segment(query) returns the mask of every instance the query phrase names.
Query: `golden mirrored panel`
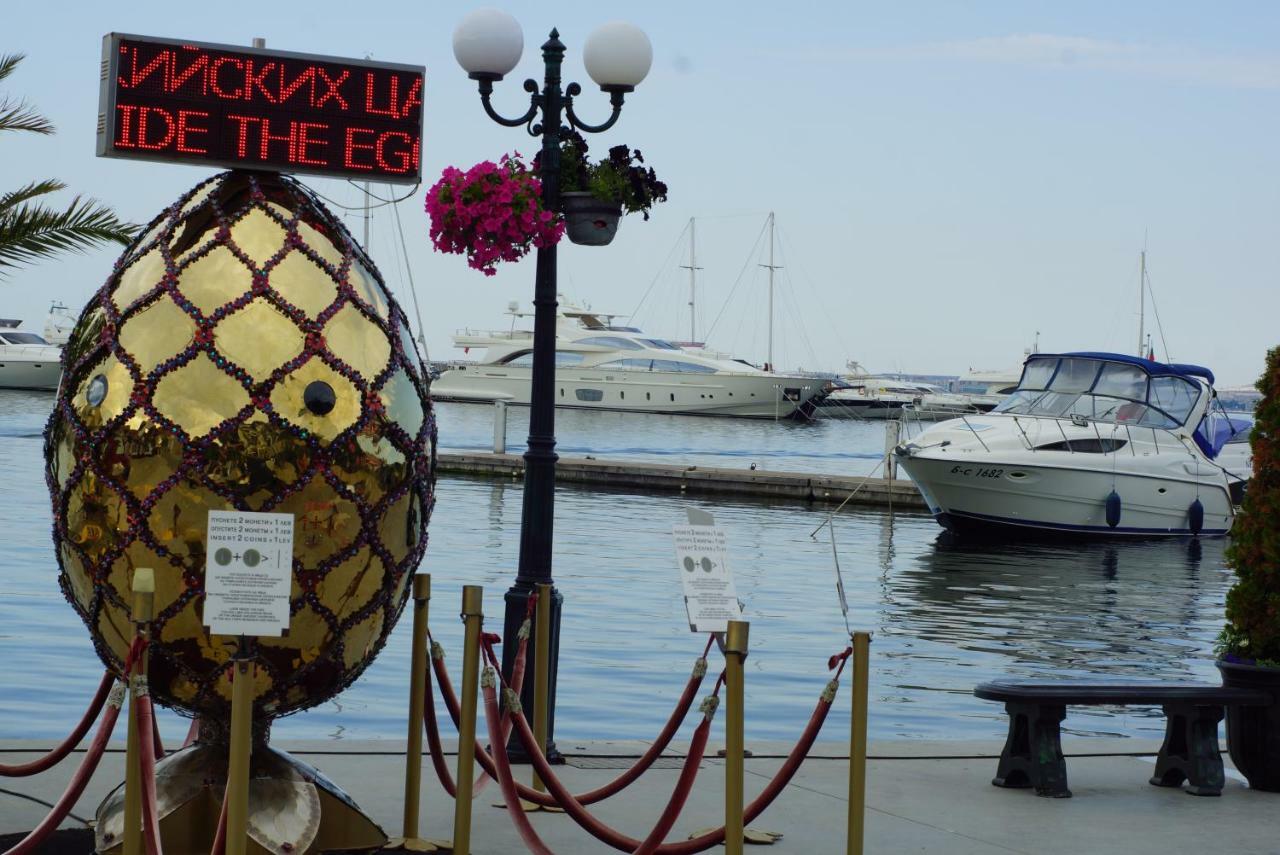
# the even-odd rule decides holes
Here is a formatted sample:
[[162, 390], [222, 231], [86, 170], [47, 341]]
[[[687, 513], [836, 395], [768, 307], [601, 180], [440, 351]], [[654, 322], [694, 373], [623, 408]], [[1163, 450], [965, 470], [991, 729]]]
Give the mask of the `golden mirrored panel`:
[[326, 263], [336, 270], [341, 267], [344, 257], [341, 248], [313, 226], [303, 221], [299, 221], [296, 225], [296, 231], [301, 240]]
[[78, 547], [90, 562], [96, 563], [107, 552], [119, 543], [127, 526], [127, 507], [121, 496], [102, 479], [89, 470], [84, 473], [69, 493], [65, 518], [68, 539]]
[[344, 637], [343, 660], [345, 666], [350, 669], [367, 658], [374, 652], [374, 645], [380, 638], [385, 617], [383, 610], [379, 608], [347, 630]]
[[326, 345], [330, 352], [356, 371], [366, 382], [370, 382], [385, 369], [391, 354], [391, 345], [383, 331], [360, 312], [355, 306], [348, 304], [333, 316], [324, 331]]
[[64, 571], [63, 577], [75, 602], [81, 610], [88, 612], [94, 590], [93, 581], [85, 571], [77, 554], [64, 542], [59, 550]]
[[[359, 418], [363, 403], [358, 389], [347, 379], [323, 363], [319, 358], [313, 357], [281, 380], [272, 392], [271, 401], [277, 414], [288, 421], [328, 442], [352, 425]], [[304, 402], [304, 391], [309, 384], [316, 381], [326, 383], [336, 395], [333, 410], [321, 416], [309, 410]]]
[[63, 490], [74, 468], [76, 459], [75, 440], [67, 421], [58, 420], [50, 423], [49, 444], [47, 448], [47, 464], [59, 488]]
[[158, 614], [168, 608], [185, 589], [181, 571], [140, 541], [134, 540], [112, 563], [107, 574], [107, 581], [126, 614], [130, 613], [133, 600], [132, 585], [137, 568], [151, 568], [154, 572], [156, 587], [154, 602], [154, 613]]
[[203, 476], [216, 486], [229, 490], [248, 503], [250, 509], [260, 509], [264, 503], [295, 483], [310, 466], [310, 448], [287, 429], [271, 422], [260, 412], [256, 412], [248, 420], [214, 439], [204, 453]]
[[295, 515], [294, 534], [294, 557], [307, 567], [314, 568], [352, 544], [360, 533], [361, 523], [359, 512], [354, 502], [342, 497], [317, 472], [300, 491], [293, 493], [272, 510], [277, 513], [291, 513]]
[[357, 296], [367, 304], [381, 319], [389, 319], [389, 311], [387, 297], [385, 292], [372, 273], [366, 269], [362, 263], [357, 260], [353, 260], [350, 268], [349, 281]]
[[105, 311], [100, 307], [96, 307], [78, 321], [63, 349], [63, 363], [66, 368], [73, 368], [94, 349], [99, 346], [102, 330], [106, 320]]
[[125, 366], [113, 355], [109, 355], [101, 362], [81, 373], [72, 406], [77, 416], [86, 428], [93, 429], [100, 427], [123, 413], [129, 403], [134, 386], [132, 377]]
[[122, 661], [126, 658], [128, 649], [132, 642], [134, 631], [127, 612], [104, 600], [96, 622], [96, 635], [101, 642], [105, 644], [118, 660]]
[[411, 333], [408, 326], [403, 322], [396, 322], [396, 328], [406, 360], [410, 363], [410, 367], [416, 373], [420, 373], [421, 369], [421, 362]]
[[286, 231], [263, 210], [255, 207], [230, 228], [232, 240], [246, 256], [260, 267], [264, 264], [284, 246]]
[[142, 372], [147, 373], [166, 360], [178, 354], [192, 342], [196, 329], [195, 322], [167, 296], [163, 295], [159, 299], [132, 315], [122, 325], [118, 334], [120, 344], [133, 358]]
[[123, 312], [135, 301], [150, 292], [159, 284], [165, 273], [165, 262], [158, 248], [154, 248], [124, 270], [112, 295], [112, 299], [118, 312]]
[[304, 253], [295, 249], [269, 272], [270, 286], [285, 300], [306, 314], [309, 318], [314, 319], [337, 298], [337, 288], [332, 278]]
[[205, 548], [209, 510], [231, 510], [228, 501], [195, 481], [185, 478], [180, 480], [157, 500], [148, 518], [150, 530], [154, 538], [189, 569], [203, 571], [206, 561]]
[[378, 524], [379, 538], [397, 564], [403, 562], [412, 549], [416, 542], [418, 523], [420, 519], [413, 491], [409, 490], [387, 509]]
[[116, 477], [140, 500], [144, 499], [163, 481], [169, 477], [183, 459], [182, 441], [141, 412], [136, 413], [110, 432], [105, 439], [99, 452], [101, 461], [118, 473]]
[[199, 207], [203, 205], [209, 197], [217, 188], [221, 186], [221, 181], [218, 177], [208, 181], [197, 189], [183, 206], [178, 215], [178, 219], [183, 219], [187, 217]]
[[326, 621], [309, 606], [305, 604], [292, 614], [288, 634], [280, 637], [260, 637], [259, 642], [260, 647], [277, 649], [291, 654], [289, 665], [296, 670], [314, 661], [333, 639], [332, 634]]
[[228, 316], [215, 327], [215, 345], [220, 354], [248, 372], [255, 381], [261, 382], [282, 365], [302, 352], [304, 341], [303, 333], [293, 321], [263, 299], [257, 298]]
[[198, 438], [233, 416], [250, 402], [248, 395], [240, 384], [214, 365], [205, 353], [201, 352], [189, 363], [164, 376], [157, 385], [153, 397], [153, 404], [158, 412], [179, 426], [191, 437]]
[[373, 430], [359, 432], [358, 436], [331, 447], [331, 458], [334, 470], [349, 488], [371, 505], [377, 504], [386, 495], [399, 487], [409, 472], [404, 455], [387, 439], [376, 435]]
[[224, 246], [219, 246], [195, 261], [181, 271], [178, 289], [204, 316], [209, 316], [218, 308], [250, 291], [252, 286], [252, 275], [250, 270]]
[[380, 395], [388, 417], [393, 420], [411, 437], [416, 437], [424, 422], [424, 412], [417, 388], [402, 368], [397, 368], [382, 388]]
[[383, 588], [385, 583], [383, 562], [366, 547], [361, 548], [355, 555], [330, 569], [317, 586], [316, 591], [320, 599], [335, 615], [340, 621], [364, 608]]

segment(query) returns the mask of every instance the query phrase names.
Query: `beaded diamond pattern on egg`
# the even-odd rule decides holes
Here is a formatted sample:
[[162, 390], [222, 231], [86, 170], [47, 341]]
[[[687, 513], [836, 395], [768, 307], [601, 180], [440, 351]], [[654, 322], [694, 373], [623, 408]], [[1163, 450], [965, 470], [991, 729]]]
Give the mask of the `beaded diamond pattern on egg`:
[[374, 266], [343, 226], [305, 187], [284, 176], [230, 172], [208, 179], [156, 218], [122, 256], [106, 283], [85, 309], [63, 353], [64, 377], [46, 433], [46, 461], [62, 590], [88, 626], [103, 662], [119, 673], [130, 637], [131, 579], [139, 566], [156, 570], [156, 591], [149, 680], [156, 700], [189, 713], [221, 719], [228, 710], [230, 639], [211, 636], [202, 624], [207, 511], [231, 509], [295, 515], [289, 631], [283, 637], [259, 639], [256, 690], [257, 716], [271, 718], [322, 703], [354, 680], [380, 650], [407, 600], [409, 579], [423, 556], [434, 490], [435, 430], [425, 375], [404, 314], [383, 286]]

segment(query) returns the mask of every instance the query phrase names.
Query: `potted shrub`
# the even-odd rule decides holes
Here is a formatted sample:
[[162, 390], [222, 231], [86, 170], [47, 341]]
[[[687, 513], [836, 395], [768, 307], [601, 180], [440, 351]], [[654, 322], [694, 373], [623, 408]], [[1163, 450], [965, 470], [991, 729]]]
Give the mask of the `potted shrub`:
[[1251, 438], [1254, 469], [1226, 556], [1237, 578], [1225, 601], [1227, 622], [1219, 638], [1219, 662], [1225, 685], [1267, 690], [1274, 701], [1267, 707], [1230, 707], [1227, 714], [1227, 740], [1231, 759], [1254, 789], [1280, 791], [1280, 346], [1269, 351], [1265, 372], [1256, 385], [1263, 396], [1257, 407]]
[[565, 137], [561, 145], [560, 184], [562, 206], [569, 240], [582, 245], [605, 245], [613, 240], [622, 213], [641, 213], [646, 221], [653, 205], [667, 200], [668, 189], [651, 167], [646, 167], [641, 152], [622, 144], [609, 149], [608, 158], [591, 162], [587, 143], [580, 133], [572, 132]]
[[454, 167], [445, 168], [440, 180], [427, 191], [425, 207], [430, 219], [430, 238], [438, 251], [467, 255], [467, 264], [489, 276], [495, 275], [497, 262], [519, 260], [533, 247], [547, 247], [558, 242], [564, 230], [563, 217], [542, 207], [541, 184], [517, 153], [503, 156], [499, 162], [483, 161], [464, 172]]

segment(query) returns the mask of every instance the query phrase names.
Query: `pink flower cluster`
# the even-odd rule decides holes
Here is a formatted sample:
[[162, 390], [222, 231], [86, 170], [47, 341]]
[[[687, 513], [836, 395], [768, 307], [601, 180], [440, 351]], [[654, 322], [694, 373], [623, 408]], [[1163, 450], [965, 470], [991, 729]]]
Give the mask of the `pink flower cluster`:
[[465, 172], [453, 167], [445, 168], [440, 180], [427, 191], [425, 208], [430, 220], [430, 236], [435, 248], [441, 252], [465, 254], [469, 266], [491, 277], [499, 261], [517, 261], [533, 247], [543, 248], [557, 244], [564, 232], [563, 218], [542, 208], [541, 183], [525, 165], [517, 154], [504, 155], [498, 163], [483, 160]]

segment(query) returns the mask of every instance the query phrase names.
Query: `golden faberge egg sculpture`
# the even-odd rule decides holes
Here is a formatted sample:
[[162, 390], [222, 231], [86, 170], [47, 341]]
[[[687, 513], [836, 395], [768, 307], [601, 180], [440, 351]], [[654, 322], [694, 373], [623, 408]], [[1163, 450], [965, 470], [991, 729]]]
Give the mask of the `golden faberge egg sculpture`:
[[121, 257], [107, 282], [86, 307], [64, 351], [64, 375], [46, 435], [47, 478], [53, 501], [54, 535], [64, 593], [88, 626], [100, 657], [119, 673], [131, 640], [131, 581], [137, 567], [155, 569], [155, 597], [149, 672], [151, 693], [160, 702], [215, 724], [229, 717], [231, 645], [203, 626], [206, 527], [210, 509], [293, 514], [295, 519], [289, 629], [282, 637], [261, 637], [257, 644], [254, 718], [260, 722], [322, 703], [354, 681], [384, 644], [409, 595], [409, 580], [423, 555], [433, 498], [435, 431], [423, 370], [404, 315], [344, 226], [304, 187], [286, 176], [229, 172], [202, 183], [159, 216]]

